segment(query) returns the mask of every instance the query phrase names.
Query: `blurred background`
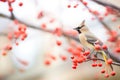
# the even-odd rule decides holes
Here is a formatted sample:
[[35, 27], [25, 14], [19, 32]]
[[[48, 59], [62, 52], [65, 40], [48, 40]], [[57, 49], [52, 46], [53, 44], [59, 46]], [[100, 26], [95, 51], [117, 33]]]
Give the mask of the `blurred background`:
[[[27, 31], [26, 29], [27, 36], [24, 41], [17, 39], [9, 40], [7, 34], [15, 30], [19, 26], [14, 23], [14, 20], [10, 18], [11, 14], [9, 10], [8, 11], [9, 7], [7, 2], [2, 2], [2, 0], [0, 2], [0, 52], [1, 50], [0, 59], [0, 80], [54, 80], [103, 80], [107, 80], [106, 79], [103, 74], [100, 73], [100, 70], [105, 67], [104, 66], [100, 68], [96, 67], [97, 68], [93, 68], [91, 65], [92, 61], [87, 62], [80, 64], [78, 68], [74, 70], [72, 67], [71, 54], [66, 49], [72, 45], [76, 44], [80, 45], [79, 42], [75, 41], [71, 39], [71, 35], [66, 37], [65, 35], [59, 36], [53, 34], [49, 31], [53, 31], [56, 29], [61, 29], [65, 32], [69, 34], [72, 34], [73, 38], [78, 36], [77, 32], [73, 31], [73, 28], [77, 26], [84, 20], [86, 21], [85, 23], [93, 34], [110, 47], [110, 50], [114, 52], [115, 44], [116, 46], [117, 42], [119, 43], [118, 47], [120, 47], [120, 36], [117, 41], [110, 43], [109, 44], [108, 39], [111, 37], [108, 33], [108, 29], [109, 27], [112, 31], [116, 31], [118, 35], [119, 33], [120, 35], [120, 4], [119, 6], [120, 0], [95, 0], [98, 1], [103, 2], [103, 4], [99, 4], [93, 0], [82, 0], [85, 2], [83, 3], [79, 1], [81, 0], [15, 0], [14, 4], [12, 2], [13, 12], [15, 19], [19, 21], [19, 23], [25, 24], [27, 27]], [[114, 65], [116, 66], [113, 66], [116, 72], [116, 76], [112, 77], [111, 76], [107, 79], [112, 80], [119, 80], [120, 78], [119, 66]], [[8, 51], [7, 50], [7, 55], [2, 55], [3, 48], [8, 44], [12, 44], [12, 50]], [[106, 12], [106, 6], [110, 6], [113, 5], [117, 7], [119, 9], [113, 8], [115, 7], [110, 7], [110, 10], [113, 9], [111, 13], [110, 12], [108, 16], [104, 16]], [[54, 59], [49, 61], [49, 56], [53, 56], [51, 57]], [[19, 6], [21, 1], [24, 4], [21, 6]], [[119, 54], [117, 54], [117, 58], [119, 59]], [[95, 12], [90, 12], [90, 10], [92, 10]], [[104, 27], [107, 25], [108, 28]], [[19, 45], [15, 45], [17, 44], [18, 41]], [[61, 44], [61, 46], [57, 46], [60, 44]], [[57, 40], [57, 44], [56, 43]]]

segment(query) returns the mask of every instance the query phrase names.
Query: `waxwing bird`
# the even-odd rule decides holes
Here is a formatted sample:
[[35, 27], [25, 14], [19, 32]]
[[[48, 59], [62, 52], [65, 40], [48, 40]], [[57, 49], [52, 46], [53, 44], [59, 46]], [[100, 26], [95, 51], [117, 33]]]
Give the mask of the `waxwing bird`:
[[115, 58], [115, 57], [116, 56], [112, 55], [111, 54], [108, 50], [108, 49], [105, 50], [101, 48], [100, 50], [96, 51], [95, 48], [96, 44], [101, 45], [99, 46], [103, 46], [103, 42], [101, 41], [91, 32], [90, 31], [85, 24], [85, 20], [83, 21], [82, 22], [78, 27], [74, 28], [74, 30], [76, 30], [79, 34], [79, 38], [80, 42], [84, 48], [86, 48], [90, 50], [91, 51], [91, 55], [90, 53], [91, 56], [95, 51], [96, 54], [99, 53], [101, 54], [103, 58], [107, 65], [107, 59], [110, 58], [117, 62], [120, 62], [120, 60]]

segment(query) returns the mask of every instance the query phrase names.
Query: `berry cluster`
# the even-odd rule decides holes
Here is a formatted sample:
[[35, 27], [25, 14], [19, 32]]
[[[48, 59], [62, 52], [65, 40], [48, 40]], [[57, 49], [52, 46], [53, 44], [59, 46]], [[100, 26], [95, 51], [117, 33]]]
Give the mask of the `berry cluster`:
[[[8, 9], [11, 13], [13, 10], [12, 4], [17, 0], [0, 0], [2, 2], [7, 2], [8, 4], [9, 9]], [[21, 7], [23, 5], [22, 1], [21, 3], [20, 1], [18, 5]]]

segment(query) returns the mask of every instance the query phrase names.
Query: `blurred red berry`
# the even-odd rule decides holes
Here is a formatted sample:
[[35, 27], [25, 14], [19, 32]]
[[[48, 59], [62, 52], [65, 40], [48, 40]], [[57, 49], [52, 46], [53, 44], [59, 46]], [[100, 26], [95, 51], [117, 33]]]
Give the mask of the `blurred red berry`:
[[21, 2], [20, 1], [19, 6], [23, 6], [23, 3]]
[[69, 8], [72, 6], [70, 5], [66, 6]]
[[9, 11], [12, 12], [13, 10], [13, 8], [11, 7], [9, 7]]
[[102, 71], [101, 69], [101, 73], [105, 73], [105, 72], [104, 68]]
[[51, 63], [51, 61], [49, 60], [45, 60], [44, 64], [47, 66], [49, 66]]
[[92, 67], [97, 67], [97, 65], [98, 64], [94, 63], [93, 62]]
[[61, 46], [62, 42], [58, 40], [57, 39], [56, 44], [59, 46]]
[[83, 4], [85, 5], [89, 4], [87, 2], [83, 1]]
[[115, 52], [120, 53], [120, 47], [116, 48], [115, 47]]
[[112, 64], [113, 60], [112, 62], [112, 59], [108, 59], [107, 62], [108, 64]]
[[110, 75], [106, 73], [105, 76], [105, 78], [108, 78], [109, 76]]
[[76, 69], [76, 66], [72, 66], [73, 69]]
[[106, 45], [102, 45], [102, 48], [106, 50], [107, 48], [107, 46]]
[[99, 63], [98, 66], [101, 67], [102, 67], [102, 63]]
[[95, 50], [101, 50], [101, 46], [99, 45], [95, 45]]
[[113, 70], [111, 73], [111, 76], [115, 76], [116, 74], [115, 70], [114, 72]]
[[60, 58], [64, 61], [68, 60], [66, 59], [68, 58], [64, 55], [60, 55]]

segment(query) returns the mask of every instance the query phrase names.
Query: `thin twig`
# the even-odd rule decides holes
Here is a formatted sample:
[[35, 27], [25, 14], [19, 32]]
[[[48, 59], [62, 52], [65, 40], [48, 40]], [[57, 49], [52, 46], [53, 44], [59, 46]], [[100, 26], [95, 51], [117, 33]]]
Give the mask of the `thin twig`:
[[[97, 58], [90, 58], [92, 59], [87, 59], [86, 62], [93, 60], [99, 60], [105, 62], [103, 59]], [[120, 63], [114, 62], [111, 63], [114, 65], [120, 66]]]
[[[11, 15], [11, 19], [14, 20], [15, 18], [13, 11], [10, 11]], [[8, 2], [8, 6], [11, 7], [12, 7], [11, 3]]]
[[81, 1], [81, 2], [84, 6], [95, 18], [102, 24], [105, 29], [111, 32], [111, 31], [110, 27], [106, 26], [108, 25], [106, 24], [101, 20], [100, 19], [97, 15], [93, 14], [93, 12], [91, 12], [91, 9]]

